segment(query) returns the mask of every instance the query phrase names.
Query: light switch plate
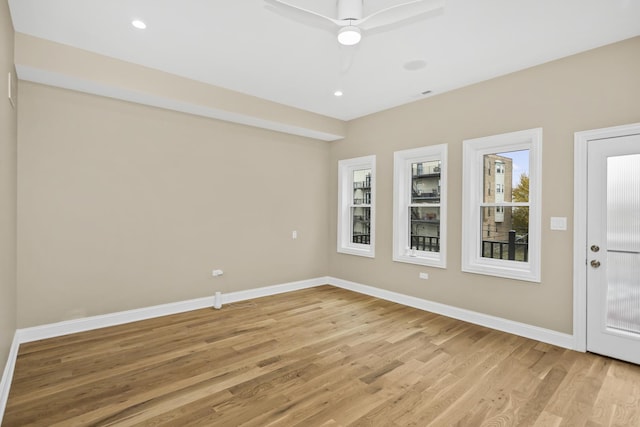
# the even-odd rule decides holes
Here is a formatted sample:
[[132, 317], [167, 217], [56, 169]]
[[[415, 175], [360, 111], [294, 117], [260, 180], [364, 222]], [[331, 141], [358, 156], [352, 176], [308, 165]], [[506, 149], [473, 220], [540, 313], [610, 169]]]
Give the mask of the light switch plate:
[[551, 217], [550, 222], [550, 230], [566, 231], [567, 229], [567, 218], [565, 217]]

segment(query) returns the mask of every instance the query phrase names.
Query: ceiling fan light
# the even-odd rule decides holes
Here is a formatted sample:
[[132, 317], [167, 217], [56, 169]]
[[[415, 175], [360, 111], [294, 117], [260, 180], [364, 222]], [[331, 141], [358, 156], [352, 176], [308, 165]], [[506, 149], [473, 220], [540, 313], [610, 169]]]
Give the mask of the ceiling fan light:
[[345, 26], [340, 29], [338, 35], [338, 42], [343, 45], [349, 46], [354, 45], [360, 42], [361, 38], [361, 32], [359, 28], [355, 26]]

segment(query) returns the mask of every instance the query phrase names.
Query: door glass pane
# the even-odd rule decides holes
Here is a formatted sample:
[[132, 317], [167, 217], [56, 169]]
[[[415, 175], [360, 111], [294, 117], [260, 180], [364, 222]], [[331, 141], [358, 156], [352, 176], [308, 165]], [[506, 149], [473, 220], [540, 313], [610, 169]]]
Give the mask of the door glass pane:
[[482, 257], [527, 262], [529, 245], [528, 241], [529, 231], [529, 207], [500, 207], [481, 207], [482, 215]]
[[441, 160], [433, 160], [435, 161], [418, 162], [412, 164], [412, 191], [411, 204], [440, 204], [440, 192]]
[[640, 333], [640, 155], [628, 155], [608, 158], [607, 165], [607, 326], [613, 328], [631, 332]]
[[410, 207], [410, 235], [411, 249], [422, 251], [435, 252], [440, 252], [440, 207], [426, 206], [422, 207]]

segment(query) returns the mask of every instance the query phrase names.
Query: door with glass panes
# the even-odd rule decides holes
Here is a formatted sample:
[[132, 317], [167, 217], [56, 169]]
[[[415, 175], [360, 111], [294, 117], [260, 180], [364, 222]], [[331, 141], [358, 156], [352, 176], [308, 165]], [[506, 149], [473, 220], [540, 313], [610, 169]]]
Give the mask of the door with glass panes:
[[588, 141], [588, 153], [587, 204], [587, 257], [586, 261], [587, 277], [587, 350], [640, 364], [640, 134]]

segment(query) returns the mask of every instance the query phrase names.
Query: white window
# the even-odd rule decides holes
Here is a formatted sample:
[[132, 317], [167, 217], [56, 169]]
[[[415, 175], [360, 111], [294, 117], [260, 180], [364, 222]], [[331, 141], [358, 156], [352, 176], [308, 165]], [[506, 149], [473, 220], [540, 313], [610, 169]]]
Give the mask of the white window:
[[[542, 128], [528, 130], [468, 140], [463, 143], [463, 199], [462, 271], [536, 282], [540, 282], [541, 212], [541, 170]], [[491, 192], [492, 187], [500, 190]]]
[[447, 144], [431, 146], [394, 152], [394, 173], [393, 260], [401, 262], [444, 268], [446, 267], [446, 208], [447, 186]]
[[375, 257], [375, 169], [376, 157], [373, 155], [339, 161], [338, 167], [339, 171], [338, 208], [338, 241], [337, 248], [338, 252], [369, 257]]

